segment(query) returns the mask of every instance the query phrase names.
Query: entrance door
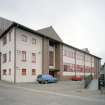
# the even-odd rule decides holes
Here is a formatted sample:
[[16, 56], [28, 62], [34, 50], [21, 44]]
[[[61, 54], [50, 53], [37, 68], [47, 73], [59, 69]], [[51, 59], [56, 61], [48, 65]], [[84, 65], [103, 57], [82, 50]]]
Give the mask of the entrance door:
[[53, 71], [49, 71], [49, 74], [53, 76], [53, 77], [57, 77], [57, 72]]
[[49, 74], [53, 76], [54, 78], [54, 72], [53, 71], [49, 71]]

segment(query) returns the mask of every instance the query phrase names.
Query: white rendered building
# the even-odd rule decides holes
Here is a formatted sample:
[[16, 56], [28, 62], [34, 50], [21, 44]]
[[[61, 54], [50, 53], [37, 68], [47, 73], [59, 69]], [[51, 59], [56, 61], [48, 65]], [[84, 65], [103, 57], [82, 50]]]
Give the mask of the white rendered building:
[[9, 21], [5, 19], [1, 18], [0, 19], [0, 79], [14, 83], [23, 82], [32, 82], [36, 81], [37, 74], [38, 75], [44, 73], [48, 73], [52, 75], [57, 77], [62, 80], [67, 80], [71, 78], [71, 76], [77, 75], [81, 76], [85, 77], [84, 76], [92, 74], [94, 78], [97, 78], [99, 73], [100, 67], [101, 58], [98, 57], [87, 52], [74, 47], [69, 45], [65, 44], [57, 34], [52, 27], [48, 27], [37, 31], [33, 30], [15, 22]]

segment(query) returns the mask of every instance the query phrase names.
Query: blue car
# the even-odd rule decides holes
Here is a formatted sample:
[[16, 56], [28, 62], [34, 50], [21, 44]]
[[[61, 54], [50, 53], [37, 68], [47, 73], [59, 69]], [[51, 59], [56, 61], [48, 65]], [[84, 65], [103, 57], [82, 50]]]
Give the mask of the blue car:
[[58, 81], [57, 78], [54, 77], [48, 74], [41, 74], [43, 75], [38, 75], [37, 78], [38, 83], [44, 83], [42, 84], [52, 83], [56, 83]]

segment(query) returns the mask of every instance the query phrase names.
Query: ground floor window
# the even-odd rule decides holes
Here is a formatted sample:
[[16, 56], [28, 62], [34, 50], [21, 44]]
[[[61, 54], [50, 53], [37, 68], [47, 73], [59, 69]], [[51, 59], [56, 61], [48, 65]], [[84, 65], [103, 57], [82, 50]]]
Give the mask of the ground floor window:
[[36, 69], [32, 69], [32, 75], [36, 75]]
[[64, 67], [64, 71], [71, 72], [73, 72], [74, 68], [74, 64], [65, 64]]
[[6, 75], [7, 71], [6, 69], [3, 69], [3, 75]]
[[26, 69], [22, 69], [22, 75], [25, 76], [26, 74]]
[[64, 71], [68, 71], [68, 65], [64, 65]]

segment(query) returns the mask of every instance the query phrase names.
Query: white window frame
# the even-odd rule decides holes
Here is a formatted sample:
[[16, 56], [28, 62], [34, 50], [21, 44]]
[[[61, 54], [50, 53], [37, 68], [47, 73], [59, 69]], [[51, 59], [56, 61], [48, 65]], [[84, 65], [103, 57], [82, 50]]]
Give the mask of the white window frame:
[[22, 35], [22, 40], [23, 42], [27, 42], [27, 36], [23, 34]]

